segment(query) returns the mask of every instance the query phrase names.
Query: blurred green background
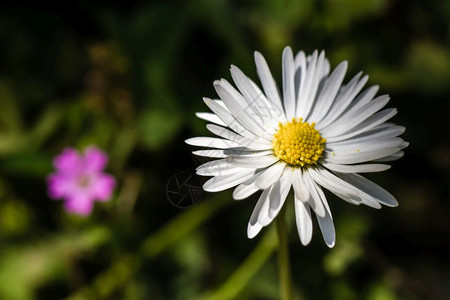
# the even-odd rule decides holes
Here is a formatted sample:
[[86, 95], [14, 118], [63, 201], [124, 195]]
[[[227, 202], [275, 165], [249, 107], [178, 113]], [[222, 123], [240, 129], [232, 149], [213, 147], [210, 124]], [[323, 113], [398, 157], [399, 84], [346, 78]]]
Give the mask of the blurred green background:
[[[120, 4], [108, 1], [85, 1], [21, 4], [17, 2], [0, 4], [0, 299], [201, 299], [279, 299], [274, 226], [267, 227], [256, 239], [248, 240], [246, 234], [247, 223], [256, 201], [255, 196], [243, 202], [233, 202], [230, 191], [204, 195], [196, 205], [185, 210], [174, 207], [166, 198], [166, 183], [178, 172], [193, 173], [199, 161], [191, 155], [192, 148], [183, 143], [191, 136], [208, 135], [204, 122], [195, 118], [194, 112], [206, 110], [201, 97], [215, 97], [212, 81], [223, 77], [230, 81], [229, 66], [234, 63], [253, 79], [257, 79], [253, 59], [253, 50], [263, 52], [279, 84], [281, 53], [285, 45], [308, 52], [324, 48], [333, 67], [343, 60], [349, 60], [348, 79], [361, 70], [370, 75], [369, 84], [380, 84], [380, 94], [391, 94], [390, 106], [400, 111], [393, 121], [408, 128], [403, 138], [410, 142], [406, 155], [387, 172], [368, 176], [394, 194], [400, 202], [400, 207], [377, 209], [352, 206], [328, 194], [337, 229], [337, 243], [333, 249], [327, 249], [316, 223], [312, 243], [305, 248], [300, 244], [293, 222], [293, 201], [288, 201], [291, 266], [296, 299], [450, 299], [450, 210], [449, 206], [450, 152], [448, 117], [450, 105], [450, 1], [393, 0], [247, 1], [130, 1]], [[109, 152], [110, 158], [108, 169], [119, 180], [114, 197], [109, 203], [98, 203], [89, 219], [66, 214], [60, 201], [51, 201], [46, 194], [45, 176], [52, 171], [51, 159], [65, 147], [74, 146], [80, 149], [93, 143]]]

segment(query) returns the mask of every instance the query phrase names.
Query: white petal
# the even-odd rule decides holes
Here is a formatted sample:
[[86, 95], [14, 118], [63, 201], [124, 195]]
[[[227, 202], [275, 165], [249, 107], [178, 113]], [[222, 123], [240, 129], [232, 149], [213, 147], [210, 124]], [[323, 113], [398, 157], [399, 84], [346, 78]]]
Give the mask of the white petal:
[[[321, 186], [317, 184], [313, 178], [311, 176], [310, 178], [312, 179], [312, 183], [320, 199], [323, 204], [326, 211], [331, 215], [330, 207], [329, 206], [325, 195], [323, 191]], [[309, 170], [307, 171], [309, 172]], [[309, 175], [311, 174], [307, 174]]]
[[207, 98], [203, 98], [204, 101], [207, 106], [226, 124], [233, 130], [237, 133], [243, 136], [250, 138], [254, 137], [255, 135], [243, 127], [229, 111], [220, 104], [220, 102]]
[[236, 172], [231, 174], [216, 176], [210, 179], [203, 185], [203, 189], [208, 192], [216, 192], [225, 190], [240, 184], [249, 178], [253, 175], [255, 171], [251, 169], [247, 170], [236, 169]]
[[306, 74], [306, 67], [307, 65], [305, 53], [302, 51], [300, 51], [296, 54], [294, 62], [295, 66], [295, 75], [294, 80], [295, 84], [296, 102], [296, 116], [300, 115], [299, 114], [299, 102], [300, 92], [303, 87], [304, 87], [304, 83]]
[[260, 150], [262, 151], [253, 150], [246, 148], [229, 148], [231, 149], [220, 150], [225, 154], [228, 156], [251, 156], [256, 157], [261, 156], [265, 156], [273, 154], [273, 150]]
[[[305, 116], [305, 120], [310, 114], [313, 106], [315, 102], [319, 85], [325, 73], [326, 67], [327, 66], [324, 51], [321, 51], [316, 63], [315, 67], [313, 67], [312, 75], [312, 81], [310, 87], [306, 96], [306, 104], [304, 114], [301, 116]], [[310, 76], [309, 72], [306, 76]]]
[[294, 84], [294, 60], [292, 50], [290, 47], [285, 47], [282, 55], [283, 87], [283, 92], [284, 108], [288, 121], [295, 117], [295, 111], [296, 107], [295, 106], [296, 104]]
[[224, 150], [220, 150], [208, 149], [206, 150], [201, 150], [193, 151], [192, 153], [195, 155], [205, 157], [220, 158], [224, 158], [228, 156], [224, 153]]
[[220, 160], [215, 160], [207, 162], [197, 167], [196, 170], [207, 169], [213, 168], [214, 169], [218, 169], [223, 168], [223, 169], [231, 167], [231, 165], [224, 159], [218, 159]]
[[325, 115], [328, 111], [335, 99], [344, 78], [347, 68], [348, 62], [344, 61], [336, 67], [336, 68], [332, 73], [329, 78], [325, 81], [324, 86], [319, 95], [317, 100], [313, 111], [307, 121], [315, 122], [320, 121]]
[[274, 164], [262, 172], [262, 174], [256, 179], [255, 184], [255, 185], [261, 189], [267, 189], [277, 181], [278, 181], [283, 172], [287, 165], [283, 162], [279, 162]]
[[228, 140], [216, 138], [206, 137], [193, 137], [195, 138], [190, 138], [184, 141], [188, 144], [195, 146], [214, 148], [223, 149], [232, 148], [240, 146], [239, 144]]
[[[249, 101], [252, 99], [247, 99], [237, 90], [225, 79], [221, 79], [220, 84], [228, 93], [236, 103], [240, 107], [246, 112], [251, 119], [253, 123], [260, 127], [264, 127], [270, 118], [267, 118], [265, 115], [259, 114], [257, 108], [259, 107], [255, 101]], [[228, 109], [229, 104], [225, 103], [225, 104]]]
[[248, 112], [245, 107], [241, 106], [239, 101], [234, 98], [233, 94], [229, 93], [231, 92], [225, 88], [222, 81], [215, 81], [214, 84], [217, 93], [224, 102], [226, 106], [231, 113], [238, 122], [245, 128], [249, 131], [258, 136], [262, 137], [266, 136], [260, 125], [256, 121]]
[[356, 174], [339, 174], [340, 177], [362, 191], [366, 193], [375, 199], [380, 203], [387, 206], [393, 207], [398, 206], [397, 200], [388, 192], [376, 184], [360, 175]]
[[344, 144], [358, 144], [367, 142], [376, 143], [379, 141], [388, 139], [396, 137], [404, 132], [405, 128], [401, 126], [394, 126], [387, 123], [383, 123], [376, 126], [372, 129], [349, 139], [344, 140], [331, 142], [327, 141], [327, 146], [331, 147], [335, 144], [343, 145]]
[[323, 65], [321, 69], [321, 76], [319, 84], [319, 92], [321, 89], [321, 85], [323, 81], [326, 77], [328, 77], [330, 70], [330, 63], [329, 61], [325, 56], [324, 60]]
[[306, 246], [311, 241], [313, 229], [310, 208], [308, 204], [303, 202], [296, 197], [294, 202], [295, 206], [295, 212], [297, 229], [300, 239], [301, 243]]
[[304, 75], [302, 73], [302, 79], [301, 83], [298, 97], [297, 101], [296, 116], [307, 116], [306, 106], [308, 101], [307, 96], [311, 88], [312, 83], [313, 83], [315, 67], [317, 60], [318, 53], [316, 49], [312, 55], [307, 56], [306, 65]]
[[317, 168], [310, 168], [309, 173], [314, 180], [316, 182], [336, 195], [346, 201], [353, 204], [358, 205], [362, 203], [360, 196], [357, 189], [352, 185], [342, 179], [331, 173], [319, 165]]
[[366, 105], [371, 101], [373, 100], [376, 93], [377, 91], [378, 93], [379, 87], [377, 86], [373, 86], [364, 91], [353, 100], [351, 104], [344, 112], [345, 115], [348, 112], [353, 110], [357, 110]]
[[[196, 173], [197, 175], [204, 176], [232, 176], [237, 172], [248, 172], [252, 170], [248, 168], [240, 168], [232, 166], [228, 166], [228, 167], [223, 169], [211, 168], [205, 168], [197, 170]], [[254, 171], [257, 169], [251, 169]]]
[[[221, 87], [227, 91], [227, 92], [237, 104], [241, 107], [245, 109], [250, 109], [246, 111], [251, 115], [254, 115], [254, 110], [253, 112], [249, 106], [248, 108], [248, 103], [247, 101], [240, 92], [235, 89], [227, 80], [223, 79], [220, 80], [215, 82], [221, 86]], [[224, 104], [228, 107], [226, 102], [224, 100]]]
[[291, 187], [292, 179], [292, 171], [290, 168], [286, 168], [283, 173], [280, 179], [272, 188], [270, 194], [270, 200], [269, 216], [272, 220], [277, 216], [285, 201], [289, 193]]
[[348, 182], [341, 177], [346, 174], [338, 173], [338, 177], [320, 167], [315, 170], [311, 171], [311, 175], [315, 181], [335, 194], [344, 200], [354, 204], [358, 205], [362, 203], [366, 205], [379, 210], [381, 206], [375, 198], [365, 192], [361, 189], [354, 185]]
[[389, 98], [386, 94], [375, 99], [374, 99], [362, 107], [358, 109], [354, 109], [347, 112], [342, 116], [335, 122], [330, 126], [321, 130], [321, 134], [330, 137], [338, 136], [346, 132], [355, 127], [374, 114], [385, 106], [389, 102]]
[[[277, 125], [278, 127], [278, 122], [282, 121], [282, 122], [286, 120], [285, 117], [284, 111], [280, 110], [280, 108], [271, 103], [265, 96], [263, 97], [264, 103], [260, 106], [261, 113], [271, 118], [270, 123], [265, 125], [266, 131], [270, 132], [275, 129], [272, 133], [276, 132]], [[249, 80], [250, 82], [254, 88], [254, 89], [258, 91], [258, 93], [263, 94], [260, 88], [250, 79]]]
[[[250, 168], [239, 168], [233, 165], [228, 163], [225, 159], [219, 159], [221, 160], [217, 160], [211, 161], [201, 165], [201, 166], [197, 167], [196, 173], [199, 175], [204, 176], [223, 176], [235, 173], [239, 170], [244, 172], [248, 172]], [[256, 171], [256, 168], [252, 169]]]
[[251, 226], [249, 222], [247, 230], [247, 234], [249, 239], [252, 239], [259, 233], [263, 226], [258, 223], [252, 225]]
[[397, 147], [393, 147], [389, 148], [375, 149], [364, 152], [346, 153], [342, 154], [336, 153], [331, 153], [325, 152], [324, 159], [325, 162], [329, 162], [339, 164], [355, 164], [359, 163], [366, 162], [382, 158], [393, 154], [399, 151], [401, 149]]
[[259, 139], [256, 137], [250, 138], [246, 138], [239, 135], [223, 127], [217, 125], [211, 124], [207, 124], [207, 129], [212, 133], [218, 136], [223, 138], [237, 143], [244, 147], [255, 150], [265, 150], [273, 148], [272, 144], [268, 141], [263, 139]]
[[270, 224], [272, 220], [269, 215], [270, 199], [270, 193], [272, 190], [272, 186], [270, 189], [269, 195], [265, 201], [260, 211], [260, 213], [258, 217], [258, 223], [264, 227]]
[[281, 101], [276, 84], [265, 59], [259, 52], [255, 51], [254, 55], [256, 67], [257, 67], [257, 72], [259, 77], [266, 96], [269, 101], [276, 107], [281, 111], [283, 111], [281, 104]]
[[396, 137], [404, 133], [405, 131], [405, 127], [401, 126], [394, 125], [391, 123], [383, 123], [376, 126], [372, 129], [369, 131], [363, 133], [351, 139], [352, 140], [359, 141], [372, 140], [392, 137]]
[[234, 81], [250, 107], [255, 111], [262, 120], [265, 125], [271, 127], [273, 123], [272, 120], [271, 106], [265, 96], [262, 92], [240, 69], [233, 65], [232, 65], [230, 70]]
[[258, 200], [257, 204], [256, 204], [249, 221], [248, 226], [247, 232], [248, 238], [252, 239], [253, 238], [257, 235], [262, 228], [263, 226], [257, 222], [261, 213], [261, 211], [266, 201], [269, 201], [268, 198], [270, 191], [270, 189], [268, 189], [263, 191]]
[[337, 156], [346, 154], [361, 153], [379, 150], [386, 148], [394, 148], [392, 147], [400, 148], [404, 141], [401, 138], [395, 137], [391, 138], [378, 139], [373, 141], [356, 142], [346, 141], [331, 143], [327, 143], [325, 149], [328, 154], [333, 153]]
[[195, 113], [198, 118], [214, 123], [222, 126], [226, 126], [226, 124], [216, 115], [212, 113], [202, 112], [199, 112]]
[[378, 86], [372, 86], [365, 90], [355, 99], [355, 97], [366, 83], [368, 79], [367, 75], [363, 77], [360, 81], [353, 81], [359, 78], [359, 73], [351, 81], [347, 86], [342, 88], [339, 92], [335, 101], [327, 114], [322, 121], [318, 122], [317, 127], [318, 130], [321, 130], [332, 124], [337, 119], [345, 112], [353, 106], [352, 103], [368, 103], [374, 97], [377, 92], [379, 88]]
[[307, 188], [303, 178], [302, 171], [300, 168], [294, 168], [292, 176], [293, 176], [292, 180], [292, 184], [294, 189], [295, 195], [295, 197], [301, 201], [305, 202], [305, 203], [309, 201], [310, 197], [310, 194]]
[[332, 218], [331, 217], [327, 212], [324, 217], [320, 217], [320, 216], [316, 214], [319, 225], [323, 236], [324, 240], [328, 247], [332, 248], [335, 244], [336, 235], [335, 234], [335, 229]]
[[311, 207], [318, 216], [324, 217], [326, 213], [325, 208], [320, 195], [319, 194], [316, 188], [313, 180], [310, 175], [308, 171], [304, 171], [303, 174], [304, 181], [309, 192], [311, 196], [309, 203]]
[[374, 162], [388, 162], [397, 160], [404, 156], [404, 151], [400, 151], [392, 155], [388, 156], [385, 157], [380, 159], [374, 160]]
[[260, 190], [259, 188], [254, 185], [254, 183], [250, 183], [246, 185], [246, 184], [243, 183], [238, 186], [237, 186], [233, 192], [232, 196], [234, 200], [242, 200], [246, 198], [247, 198], [255, 193]]
[[261, 175], [264, 170], [262, 169], [258, 169], [260, 170], [254, 170], [256, 171], [254, 175], [245, 181], [243, 182], [238, 186], [237, 186], [233, 192], [233, 198], [236, 200], [241, 200], [246, 198], [250, 196], [256, 192], [260, 190], [255, 184], [255, 180]]
[[321, 186], [319, 185], [313, 180], [313, 183], [321, 199], [326, 211], [331, 215], [331, 211], [327, 200], [323, 190]]
[[233, 141], [241, 145], [246, 143], [247, 140], [241, 136], [223, 127], [217, 125], [211, 124], [207, 124], [206, 127], [210, 132], [222, 138]]
[[322, 50], [319, 59], [317, 49], [312, 55], [308, 57], [307, 66], [304, 84], [300, 91], [300, 95], [298, 101], [299, 108], [297, 110], [297, 115], [307, 117], [314, 101], [321, 74], [320, 70], [322, 66], [324, 59], [324, 53]]
[[322, 165], [328, 169], [332, 170], [333, 171], [344, 173], [362, 173], [379, 172], [387, 170], [391, 167], [390, 165], [382, 164], [366, 164], [348, 165], [336, 164], [327, 162], [323, 162]]
[[325, 137], [329, 143], [334, 142], [346, 140], [357, 135], [367, 131], [384, 122], [388, 120], [394, 116], [398, 112], [394, 107], [389, 109], [385, 109], [373, 115], [357, 126], [351, 129], [350, 131], [339, 136], [331, 137], [325, 136]]
[[226, 158], [227, 162], [236, 166], [241, 167], [258, 168], [262, 168], [267, 167], [277, 162], [279, 159], [273, 155], [268, 155], [266, 156], [260, 156], [262, 157], [256, 156], [257, 157], [251, 156], [230, 156]]

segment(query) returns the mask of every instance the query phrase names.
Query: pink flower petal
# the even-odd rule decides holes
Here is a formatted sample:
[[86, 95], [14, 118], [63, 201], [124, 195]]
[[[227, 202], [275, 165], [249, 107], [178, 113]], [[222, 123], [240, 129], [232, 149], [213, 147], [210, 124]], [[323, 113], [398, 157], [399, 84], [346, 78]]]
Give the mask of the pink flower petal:
[[66, 195], [70, 195], [70, 191], [72, 190], [72, 181], [65, 176], [59, 173], [53, 173], [47, 177], [48, 190], [48, 194], [50, 198], [56, 199], [60, 199], [66, 197]]
[[74, 148], [66, 148], [59, 156], [55, 157], [54, 162], [56, 172], [51, 174], [47, 177], [48, 191], [49, 197], [56, 199], [66, 199], [64, 206], [67, 212], [78, 214], [83, 216], [87, 216], [92, 212], [94, 201], [107, 201], [111, 198], [113, 190], [116, 184], [114, 177], [108, 174], [103, 173], [103, 169], [106, 167], [108, 160], [108, 155], [96, 147], [88, 147], [82, 157]]
[[82, 163], [82, 160], [79, 154], [75, 149], [71, 148], [67, 148], [63, 150], [63, 151], [60, 155], [55, 157], [53, 161], [53, 163], [56, 169], [61, 172], [68, 173], [72, 173], [77, 170], [78, 170]]
[[65, 203], [64, 207], [67, 212], [77, 214], [83, 216], [87, 216], [91, 214], [93, 207], [93, 200], [90, 198], [83, 195], [78, 195], [74, 197], [70, 197]]
[[92, 190], [92, 195], [96, 200], [101, 201], [107, 201], [111, 198], [113, 189], [115, 188], [116, 182], [113, 176], [112, 176], [108, 174], [99, 174], [93, 183]]
[[99, 149], [93, 146], [87, 148], [84, 152], [84, 156], [85, 170], [96, 171], [101, 171], [106, 167], [108, 160], [108, 155]]

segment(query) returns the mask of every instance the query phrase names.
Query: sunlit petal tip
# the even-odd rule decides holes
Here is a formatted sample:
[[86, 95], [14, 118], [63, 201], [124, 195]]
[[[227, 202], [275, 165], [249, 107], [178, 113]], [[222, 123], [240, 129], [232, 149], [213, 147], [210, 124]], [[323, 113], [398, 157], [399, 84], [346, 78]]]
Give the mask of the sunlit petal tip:
[[293, 52], [291, 47], [289, 46], [285, 46], [284, 50], [283, 48], [283, 54], [281, 55], [293, 55]]
[[251, 225], [249, 222], [247, 232], [248, 239], [252, 239], [260, 232], [263, 227], [261, 224], [257, 223], [255, 225]]
[[221, 86], [221, 80], [215, 80], [213, 83], [214, 88], [218, 89], [216, 88], [219, 86]]
[[310, 240], [304, 240], [300, 239], [301, 244], [304, 246], [310, 245], [308, 244], [311, 242], [311, 238]]
[[399, 205], [398, 201], [395, 199], [394, 200], [396, 201], [392, 201], [389, 203], [385, 203], [385, 206], [392, 207], [398, 207]]
[[[253, 184], [247, 184], [243, 183], [235, 188], [233, 192], [232, 196], [234, 200], [243, 200], [247, 198], [260, 190], [260, 189]], [[250, 178], [249, 181], [254, 179]]]
[[259, 51], [255, 50], [254, 53], [254, 58], [256, 59], [259, 58], [257, 59], [264, 57], [262, 55]]

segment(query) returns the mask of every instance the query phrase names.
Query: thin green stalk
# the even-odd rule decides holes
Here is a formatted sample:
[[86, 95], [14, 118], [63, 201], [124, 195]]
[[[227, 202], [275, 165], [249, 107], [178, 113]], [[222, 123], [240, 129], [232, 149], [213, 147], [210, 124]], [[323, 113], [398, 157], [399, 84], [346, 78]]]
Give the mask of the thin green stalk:
[[147, 237], [143, 242], [139, 250], [134, 253], [125, 253], [116, 259], [107, 270], [100, 274], [93, 280], [91, 284], [80, 289], [68, 297], [67, 300], [96, 299], [109, 299], [114, 292], [126, 284], [132, 277], [135, 272], [139, 270], [142, 261], [154, 258], [162, 253], [171, 246], [193, 231], [211, 218], [225, 207], [233, 202], [226, 198], [217, 198], [202, 202], [185, 212], [176, 217], [156, 232]]
[[281, 295], [281, 300], [292, 300], [292, 287], [290, 269], [289, 256], [288, 247], [287, 228], [286, 223], [285, 208], [283, 207], [276, 218], [278, 239], [279, 240], [278, 255], [278, 261], [279, 275]]
[[248, 257], [220, 287], [212, 293], [206, 295], [200, 298], [206, 300], [221, 300], [236, 299], [240, 292], [245, 288], [248, 283], [260, 269], [269, 258], [276, 248], [278, 243], [276, 235], [274, 230], [271, 227], [266, 234]]
[[141, 255], [149, 259], [158, 255], [192, 231], [208, 220], [226, 206], [234, 203], [227, 198], [223, 197], [221, 198], [211, 199], [200, 203], [180, 215], [153, 234], [146, 238], [142, 244], [140, 250]]

